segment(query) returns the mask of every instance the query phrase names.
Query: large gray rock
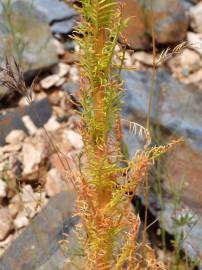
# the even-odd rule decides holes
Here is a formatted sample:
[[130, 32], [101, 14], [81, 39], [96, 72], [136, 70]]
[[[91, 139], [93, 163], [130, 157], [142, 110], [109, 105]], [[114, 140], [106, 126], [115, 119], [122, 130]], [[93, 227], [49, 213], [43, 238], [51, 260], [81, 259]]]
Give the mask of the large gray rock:
[[[45, 16], [49, 19], [48, 20], [51, 25], [51, 28], [53, 32], [61, 33], [63, 34], [68, 33], [72, 31], [75, 24], [75, 15], [77, 14], [75, 10], [62, 1], [56, 0], [42, 0], [44, 1], [38, 0], [31, 0], [32, 2], [34, 7], [40, 11], [40, 12], [44, 12]], [[26, 0], [29, 1], [31, 1], [30, 0]]]
[[190, 21], [191, 25], [195, 32], [202, 34], [202, 2], [198, 3], [195, 7], [194, 5], [190, 10]]
[[[50, 270], [61, 269], [64, 265], [67, 258], [71, 251], [61, 247], [60, 241], [67, 239], [67, 235], [71, 232], [73, 227], [78, 221], [78, 217], [72, 217], [72, 213], [74, 209], [75, 197], [74, 193], [62, 192], [49, 200], [48, 204], [32, 221], [30, 225], [21, 233], [17, 239], [13, 241], [7, 251], [2, 256], [0, 259], [0, 270], [46, 270], [44, 269]], [[70, 239], [71, 247], [73, 250], [75, 242]]]
[[[158, 70], [156, 76], [151, 113], [151, 118], [152, 122], [157, 121], [164, 128], [160, 138], [168, 141], [168, 133], [174, 134], [179, 136], [183, 135], [186, 141], [180, 145], [173, 151], [167, 154], [161, 169], [163, 168], [163, 172], [160, 179], [163, 180], [162, 194], [163, 198], [162, 212], [159, 211], [160, 207], [156, 194], [153, 189], [150, 193], [150, 202], [149, 207], [152, 213], [162, 219], [161, 224], [170, 234], [176, 234], [176, 229], [175, 218], [181, 216], [186, 215], [193, 216], [193, 224], [191, 224], [177, 228], [179, 235], [181, 230], [185, 230], [187, 238], [182, 242], [181, 248], [185, 251], [185, 253], [193, 259], [200, 259], [202, 262], [202, 239], [200, 234], [202, 223], [201, 196], [202, 196], [202, 149], [201, 145], [202, 137], [202, 95], [201, 91], [186, 86], [176, 80], [165, 70]], [[122, 76], [125, 81], [126, 94], [124, 111], [128, 118], [135, 121], [140, 117], [146, 118], [149, 99], [149, 93], [151, 85], [151, 73], [147, 71], [135, 72], [130, 72], [124, 71]], [[128, 140], [129, 155], [131, 156], [138, 148], [135, 140]], [[151, 177], [151, 187], [155, 186], [155, 177]], [[175, 209], [178, 201], [177, 210]]]
[[[14, 56], [21, 66], [24, 72], [27, 73], [28, 72], [32, 74], [38, 70], [45, 69], [57, 63], [58, 59], [55, 45], [48, 22], [46, 18], [43, 13], [38, 10], [33, 6], [24, 0], [17, 0], [19, 1], [14, 1], [9, 10], [11, 18], [9, 20], [9, 16], [6, 16], [4, 9], [2, 8], [2, 4], [0, 4], [0, 37], [1, 41], [0, 48], [0, 65], [2, 65], [4, 60], [5, 56], [11, 57]], [[6, 93], [6, 90], [1, 88], [0, 91], [0, 98]]]
[[[161, 44], [170, 43], [181, 42], [185, 38], [188, 25], [188, 17], [186, 13], [185, 8], [181, 0], [153, 0], [154, 20], [154, 27], [156, 35], [156, 41]], [[152, 36], [151, 35], [151, 29], [150, 25], [151, 21], [151, 12], [150, 1], [140, 0], [120, 0], [123, 4], [123, 17], [126, 18], [131, 17], [127, 26], [124, 32], [124, 34], [127, 38], [128, 45], [133, 48], [138, 49], [143, 49], [149, 46], [148, 35]]]
[[[186, 139], [194, 148], [202, 151], [202, 93], [196, 89], [193, 89], [184, 85], [175, 79], [164, 70], [157, 71], [153, 96], [153, 100], [151, 110], [151, 117], [152, 121], [158, 121], [159, 124], [168, 130], [180, 136], [184, 136]], [[141, 117], [146, 118], [148, 108], [150, 85], [151, 87], [151, 74], [147, 71], [137, 71], [133, 72], [123, 71], [122, 76], [125, 81], [125, 87], [127, 91], [127, 95], [125, 101], [125, 106], [124, 110], [126, 114], [128, 114]]]
[[35, 126], [39, 128], [43, 126], [49, 119], [51, 117], [52, 111], [50, 104], [47, 98], [37, 101], [33, 102], [33, 104], [19, 108], [18, 108], [11, 112], [9, 112], [4, 115], [0, 115], [0, 145], [4, 145], [6, 136], [13, 130], [17, 129], [20, 130], [24, 130], [27, 134], [29, 131], [22, 120], [23, 116], [29, 116], [34, 124], [35, 124]]

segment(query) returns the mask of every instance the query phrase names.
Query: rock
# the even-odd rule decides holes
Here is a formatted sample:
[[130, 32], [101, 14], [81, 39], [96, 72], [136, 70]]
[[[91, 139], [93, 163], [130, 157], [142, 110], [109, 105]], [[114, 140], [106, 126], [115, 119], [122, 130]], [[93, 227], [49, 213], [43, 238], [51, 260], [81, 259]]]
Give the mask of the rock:
[[[170, 76], [164, 69], [157, 71], [153, 96], [153, 101], [151, 109], [151, 117], [152, 121], [158, 121], [158, 123], [169, 131], [184, 137], [194, 148], [202, 150], [202, 117], [201, 119], [202, 111], [202, 93], [191, 87], [188, 87]], [[150, 80], [151, 76], [150, 72], [146, 71], [137, 71], [133, 72], [123, 71], [122, 77], [125, 82], [125, 87], [127, 91], [127, 95], [125, 101], [125, 106], [124, 110], [125, 114], [133, 120], [135, 116], [142, 118], [146, 118], [149, 99], [149, 91], [151, 84]], [[158, 108], [158, 114], [156, 114], [157, 106]]]
[[45, 187], [46, 194], [50, 197], [54, 196], [58, 193], [67, 189], [67, 185], [62, 177], [61, 173], [57, 170], [58, 169], [53, 168], [48, 172], [47, 177]]
[[61, 126], [59, 122], [58, 122], [54, 116], [52, 116], [44, 126], [47, 131], [53, 131], [51, 132], [58, 130]]
[[71, 66], [63, 63], [60, 63], [52, 69], [52, 72], [60, 77], [60, 78], [65, 76], [69, 72], [71, 67], [69, 67]]
[[52, 74], [54, 75], [50, 75], [43, 79], [42, 79], [40, 83], [43, 89], [48, 89], [55, 85], [60, 79], [60, 76], [56, 74]]
[[59, 56], [63, 56], [65, 52], [64, 45], [59, 41], [55, 38], [54, 37], [53, 42], [56, 48], [56, 51]]
[[63, 34], [67, 34], [72, 32], [74, 28], [76, 23], [75, 18], [71, 17], [73, 18], [70, 18], [70, 19], [59, 22], [55, 22], [51, 27], [52, 32], [57, 33]]
[[190, 14], [190, 22], [191, 26], [196, 33], [198, 33], [202, 34], [202, 2], [199, 2], [199, 3], [191, 8], [190, 11], [189, 16]]
[[64, 130], [64, 133], [63, 134], [64, 138], [68, 140], [72, 145], [73, 146], [77, 149], [81, 149], [83, 147], [83, 143], [81, 135], [72, 130]]
[[22, 120], [24, 124], [28, 131], [29, 135], [31, 135], [31, 136], [35, 134], [36, 134], [37, 130], [37, 128], [30, 117], [31, 116], [26, 115], [22, 117]]
[[190, 0], [183, 0], [181, 1], [184, 8], [187, 13], [189, 14], [190, 10], [194, 5], [194, 1]]
[[12, 130], [6, 137], [5, 139], [6, 143], [11, 144], [17, 144], [23, 142], [26, 136], [25, 132], [22, 130]]
[[[154, 27], [156, 34], [156, 40], [157, 42], [162, 44], [169, 43], [180, 42], [185, 39], [188, 26], [188, 18], [185, 13], [185, 11], [182, 4], [180, 0], [170, 0], [169, 2], [166, 0], [161, 1], [161, 5], [158, 0], [154, 0], [154, 20], [155, 22]], [[149, 2], [145, 2], [149, 11], [150, 9]]]
[[[0, 115], [0, 145], [4, 145], [5, 141], [5, 137], [13, 130], [23, 130], [27, 133], [29, 132], [28, 131], [24, 124], [22, 120], [22, 117], [26, 115], [30, 116], [31, 119], [35, 126], [38, 128], [42, 127], [48, 120], [50, 117], [52, 113], [52, 109], [49, 102], [47, 98], [43, 98], [45, 99], [35, 101], [30, 105], [20, 108], [18, 108], [11, 112], [8, 112], [4, 115]], [[12, 147], [8, 145], [7, 147]]]
[[22, 228], [27, 226], [28, 224], [29, 226], [29, 220], [26, 216], [25, 212], [20, 212], [15, 219], [13, 223], [14, 223], [14, 226], [16, 230], [18, 230]]
[[180, 54], [173, 57], [168, 61], [168, 65], [173, 73], [175, 74], [178, 79], [190, 76], [188, 75], [199, 70], [202, 66], [202, 60], [199, 54], [193, 50], [188, 49], [184, 49]]
[[[3, 59], [5, 55], [9, 56], [14, 56], [21, 64], [22, 69], [25, 73], [30, 75], [34, 73], [38, 70], [45, 69], [57, 63], [58, 61], [56, 50], [56, 48], [53, 43], [53, 41], [48, 23], [45, 18], [43, 14], [32, 5], [29, 1], [18, 0], [12, 2], [11, 7], [12, 16], [11, 18], [13, 26], [12, 26], [15, 32], [15, 36], [13, 38], [12, 34], [7, 26], [7, 24], [10, 28], [8, 20], [5, 16], [1, 8], [0, 19], [3, 22], [0, 27], [0, 37], [3, 42], [1, 43], [0, 58]], [[6, 91], [2, 89], [2, 95]], [[0, 64], [2, 65], [2, 60], [1, 60]]]
[[202, 69], [198, 70], [198, 71], [194, 73], [189, 75], [188, 77], [184, 78], [183, 77], [183, 82], [186, 84], [191, 84], [195, 86], [195, 87], [200, 89], [201, 91], [202, 89], [202, 84], [201, 86], [202, 78]]
[[75, 10], [66, 3], [56, 0], [45, 0], [41, 1], [39, 0], [36, 0], [32, 1], [34, 6], [40, 11], [44, 13], [48, 20], [51, 25], [51, 30], [55, 33], [68, 34], [66, 33], [72, 32], [73, 28], [75, 24], [75, 17], [77, 14]]
[[153, 66], [153, 58], [152, 54], [146, 53], [148, 52], [140, 51], [139, 52], [135, 52], [133, 56], [134, 60], [138, 61], [148, 66]]
[[[180, 0], [172, 0], [168, 2], [167, 0], [162, 0], [160, 4], [158, 0], [153, 0], [154, 14], [154, 27], [156, 35], [156, 41], [162, 44], [180, 42], [185, 38], [188, 25], [188, 17], [187, 17], [183, 6]], [[122, 0], [121, 2], [125, 4], [123, 8], [123, 16], [126, 18], [133, 16], [130, 21], [124, 32], [124, 33], [128, 39], [128, 43], [130, 47], [137, 49], [143, 49], [149, 45], [146, 37], [146, 33], [151, 36], [151, 31], [149, 26], [150, 22], [151, 13], [150, 2], [146, 1], [138, 0]]]
[[1, 200], [1, 199], [6, 197], [7, 193], [7, 186], [6, 182], [1, 179], [0, 180], [0, 202]]
[[22, 171], [22, 178], [26, 180], [32, 180], [37, 179], [41, 172], [40, 171], [40, 167], [44, 165], [46, 160], [48, 156], [49, 146], [49, 144], [45, 138], [41, 135], [38, 135], [33, 138], [31, 137], [29, 138], [24, 142], [20, 158], [22, 165], [23, 170]]
[[44, 1], [38, 0], [30, 0], [33, 4], [34, 7], [47, 16], [49, 23], [54, 23], [65, 20], [70, 19], [76, 15], [77, 14], [75, 10], [72, 8], [68, 6], [69, 5], [65, 3], [58, 0], [42, 0]]
[[[201, 152], [190, 147], [190, 145], [186, 143], [182, 143], [184, 144], [179, 145], [175, 150], [168, 154], [166, 159], [165, 166], [167, 172], [164, 183], [164, 186], [169, 193], [173, 187], [180, 189], [183, 182], [183, 191], [181, 195], [182, 203], [185, 204], [189, 208], [200, 216], [202, 222], [202, 210], [201, 206], [202, 188], [201, 178], [202, 172], [202, 154]], [[201, 253], [202, 251], [202, 244], [201, 246]], [[169, 178], [169, 181], [165, 180]]]
[[127, 39], [127, 42], [130, 47], [136, 49], [144, 49], [149, 46], [149, 42], [147, 36], [145, 35], [146, 31], [146, 28], [144, 16], [144, 12], [138, 0], [121, 0], [120, 2], [124, 4], [123, 8], [122, 9], [122, 13], [124, 18], [128, 18], [131, 17], [130, 21], [128, 22], [128, 26], [124, 29], [123, 34]]
[[13, 239], [13, 234], [10, 234], [5, 240], [1, 241], [0, 242], [0, 257], [2, 255], [5, 250], [9, 245], [10, 243]]
[[66, 82], [63, 86], [64, 91], [65, 91], [71, 95], [72, 95], [76, 94], [79, 90], [80, 88], [80, 84], [75, 82]]
[[61, 77], [55, 85], [56, 87], [60, 87], [61, 86], [65, 83], [66, 79], [66, 78], [63, 77], [62, 79]]
[[74, 82], [79, 82], [79, 74], [78, 67], [74, 66], [72, 66], [69, 72], [70, 74], [70, 79]]
[[188, 32], [187, 35], [187, 40], [190, 44], [193, 50], [194, 50], [200, 54], [202, 57], [202, 45], [201, 47], [202, 39], [202, 34], [197, 34], [192, 32]]
[[4, 240], [8, 235], [13, 228], [13, 225], [12, 218], [9, 212], [8, 208], [1, 208], [0, 211], [0, 241]]
[[9, 144], [11, 145], [6, 145], [1, 148], [2, 153], [13, 152], [19, 152], [21, 150], [22, 146], [21, 144]]
[[18, 213], [22, 208], [23, 210], [23, 205], [21, 196], [19, 195], [21, 194], [16, 194], [10, 201], [9, 205], [8, 206], [9, 211], [12, 217], [15, 218]]
[[[75, 196], [73, 193], [63, 192], [50, 199], [46, 207], [35, 217], [33, 219], [30, 225], [24, 229], [17, 239], [14, 240], [6, 251], [0, 258], [0, 269], [3, 270], [32, 270], [50, 270], [61, 269], [64, 265], [68, 257], [69, 253], [67, 250], [61, 247], [61, 240], [65, 241], [75, 225], [78, 221], [77, 217], [72, 217], [72, 212], [74, 209]], [[75, 237], [74, 239], [70, 237], [70, 249], [74, 250], [75, 246]]]

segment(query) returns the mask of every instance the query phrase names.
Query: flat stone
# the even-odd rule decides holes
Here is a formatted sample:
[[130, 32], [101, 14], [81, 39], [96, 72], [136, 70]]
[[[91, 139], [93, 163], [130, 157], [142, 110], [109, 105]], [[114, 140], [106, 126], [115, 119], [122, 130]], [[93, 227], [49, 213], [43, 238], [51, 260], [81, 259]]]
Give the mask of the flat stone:
[[1, 199], [6, 197], [7, 193], [7, 183], [1, 179], [0, 180], [0, 202], [1, 200]]
[[80, 134], [72, 130], [64, 130], [64, 138], [67, 138], [68, 140], [72, 145], [73, 146], [77, 149], [81, 149], [83, 147], [83, 143], [82, 138]]
[[76, 15], [77, 14], [76, 11], [67, 4], [61, 1], [57, 0], [42, 0], [44, 1], [38, 0], [31, 0], [29, 1], [33, 2], [34, 7], [41, 11], [41, 12], [45, 13], [48, 19], [49, 23], [51, 23], [64, 20], [69, 18], [70, 19]]
[[[21, 67], [25, 74], [25, 77], [30, 77], [37, 73], [38, 70], [46, 69], [52, 66], [58, 62], [58, 59], [56, 49], [48, 22], [43, 13], [40, 12], [30, 1], [22, 0], [18, 0], [16, 1], [11, 1], [11, 10], [12, 14], [11, 18], [13, 26], [15, 33], [15, 38], [18, 40], [15, 40], [7, 26], [8, 22], [1, 8], [0, 17], [1, 22], [0, 29], [0, 39], [2, 40], [0, 48], [0, 65], [2, 65], [6, 54], [9, 58], [14, 56], [18, 63], [20, 62]], [[8, 90], [1, 86], [0, 89], [0, 99], [9, 97], [10, 93]]]
[[9, 208], [1, 208], [0, 211], [0, 241], [4, 240], [8, 235], [13, 228], [13, 223], [12, 218], [8, 209]]
[[75, 18], [72, 18], [67, 20], [56, 22], [51, 26], [51, 28], [52, 32], [57, 33], [63, 34], [67, 34], [72, 32], [74, 28], [76, 23]]
[[201, 47], [202, 39], [202, 34], [192, 32], [188, 32], [187, 35], [187, 40], [191, 45], [192, 49], [199, 53], [202, 57], [202, 45]]
[[40, 168], [43, 167], [48, 156], [50, 150], [50, 146], [48, 142], [46, 137], [39, 134], [34, 137], [28, 137], [26, 141], [24, 142], [20, 156], [20, 159], [22, 163], [22, 176], [24, 180], [32, 180], [37, 179], [38, 175], [40, 175]]
[[71, 67], [69, 67], [71, 66], [63, 63], [60, 63], [52, 69], [52, 72], [60, 77], [60, 78], [65, 76], [66, 75], [67, 75], [70, 70]]
[[40, 83], [43, 89], [48, 89], [52, 87], [60, 80], [60, 76], [56, 74], [52, 74], [54, 75], [50, 75], [43, 79], [42, 79]]
[[190, 18], [190, 22], [191, 26], [194, 30], [197, 34], [198, 33], [202, 34], [202, 2], [199, 2], [199, 3], [191, 8], [189, 14]]
[[52, 113], [52, 109], [49, 102], [47, 98], [43, 98], [45, 99], [35, 101], [30, 105], [15, 109], [14, 111], [6, 113], [5, 115], [1, 115], [0, 118], [0, 145], [2, 145], [5, 143], [5, 139], [8, 134], [13, 130], [24, 130], [26, 134], [28, 131], [23, 122], [22, 119], [23, 116], [28, 115], [32, 120], [36, 127], [39, 128], [43, 126], [48, 120], [50, 117]]
[[[62, 249], [60, 241], [66, 239], [66, 235], [69, 234], [74, 226], [78, 221], [78, 217], [72, 217], [72, 212], [74, 208], [75, 196], [72, 192], [63, 192], [50, 199], [46, 207], [32, 220], [30, 225], [24, 229], [17, 239], [13, 241], [9, 247], [0, 258], [0, 270], [33, 270], [46, 269], [51, 270], [60, 269], [64, 266], [66, 258], [68, 258], [69, 252]], [[72, 239], [72, 244], [71, 248], [74, 248], [75, 244], [75, 240]]]
[[189, 74], [192, 74], [197, 71], [202, 67], [202, 60], [200, 54], [193, 50], [189, 49], [184, 49], [180, 54], [173, 57], [168, 61], [168, 65], [177, 78], [185, 78], [189, 76]]
[[[181, 83], [175, 79], [164, 70], [158, 70], [156, 76], [151, 113], [151, 117], [152, 121], [157, 121], [161, 126], [174, 133], [185, 137], [186, 141], [190, 143], [195, 149], [202, 151], [202, 117], [201, 119], [202, 111], [202, 92], [187, 86]], [[149, 93], [151, 85], [151, 73], [147, 71], [123, 71], [122, 77], [125, 82], [125, 87], [127, 91], [125, 102], [124, 114], [133, 119], [135, 115], [141, 118], [146, 118], [149, 101]], [[158, 115], [157, 112], [157, 107], [158, 109]]]
[[[153, 0], [154, 14], [154, 27], [156, 35], [156, 41], [161, 44], [170, 43], [180, 42], [185, 39], [186, 33], [188, 26], [188, 17], [182, 4], [181, 0], [169, 0], [171, 1], [163, 0], [159, 1], [157, 0]], [[123, 17], [125, 18], [132, 17], [123, 33], [125, 37], [126, 35], [128, 45], [135, 49], [143, 49], [149, 46], [147, 35], [151, 36], [150, 21], [151, 13], [150, 2], [141, 0], [121, 0], [120, 2], [124, 4], [123, 9]]]
[[130, 47], [136, 49], [144, 49], [149, 46], [149, 42], [148, 39], [145, 34], [146, 32], [146, 27], [144, 17], [144, 13], [138, 0], [122, 0], [119, 2], [123, 3], [123, 11], [122, 9], [123, 17], [126, 18], [131, 17], [130, 21], [128, 22], [128, 26], [124, 29], [123, 34], [127, 38], [127, 42]]
[[17, 144], [21, 142], [25, 139], [26, 135], [26, 133], [22, 130], [12, 130], [7, 136], [5, 139], [6, 143], [12, 144], [16, 143]]
[[46, 194], [50, 197], [54, 196], [62, 191], [66, 190], [68, 186], [65, 182], [65, 181], [62, 177], [62, 175], [59, 170], [55, 169], [57, 168], [53, 168], [47, 173], [47, 177], [45, 187]]

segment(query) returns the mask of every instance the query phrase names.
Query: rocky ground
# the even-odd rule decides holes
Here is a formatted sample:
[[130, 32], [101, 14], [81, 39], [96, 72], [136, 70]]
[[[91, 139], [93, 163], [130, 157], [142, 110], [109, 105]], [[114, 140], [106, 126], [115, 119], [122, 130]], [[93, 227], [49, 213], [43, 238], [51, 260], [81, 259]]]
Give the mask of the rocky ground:
[[[72, 171], [76, 170], [75, 161], [83, 146], [82, 138], [79, 133], [80, 109], [79, 102], [79, 70], [77, 64], [79, 57], [79, 47], [67, 36], [72, 30], [78, 17], [71, 4], [64, 1], [53, 0], [41, 1], [17, 0], [13, 2], [12, 11], [15, 24], [11, 24], [5, 16], [4, 6], [0, 6], [0, 36], [3, 42], [0, 46], [0, 61], [3, 65], [4, 56], [13, 54], [20, 62], [29, 86], [34, 76], [38, 75], [33, 88], [33, 103], [28, 105], [25, 98], [2, 87], [0, 89], [0, 214], [0, 254], [2, 254], [2, 270], [14, 270], [6, 258], [18, 247], [15, 239], [25, 232], [29, 237], [29, 229], [33, 220], [41, 224], [39, 213], [43, 207], [49, 209], [53, 198], [59, 198], [56, 204], [59, 210], [63, 200], [60, 195], [63, 191], [74, 192], [69, 180], [70, 176], [65, 172], [67, 159]], [[202, 259], [202, 236], [201, 232], [202, 220], [201, 204], [202, 188], [202, 158], [202, 29], [202, 1], [186, 0], [158, 1], [154, 0], [154, 13], [157, 48], [157, 70], [151, 115], [151, 119], [154, 131], [154, 143], [168, 141], [173, 137], [184, 137], [185, 143], [181, 145], [166, 158], [163, 172], [160, 177], [163, 186], [164, 206], [163, 212], [165, 229], [170, 233], [174, 233], [173, 217], [176, 213], [180, 214], [187, 213], [193, 215], [195, 222], [182, 246], [188, 256]], [[151, 48], [151, 38], [148, 25], [144, 20], [150, 16], [148, 5], [142, 8], [141, 1], [124, 0], [124, 16], [130, 15], [134, 16], [125, 32], [128, 34], [128, 44], [130, 48], [126, 53], [125, 66], [130, 67], [136, 67], [139, 71], [124, 71], [123, 76], [125, 87], [128, 91], [125, 99], [124, 112], [124, 117], [136, 122], [145, 123], [151, 78], [151, 70], [153, 63]], [[125, 129], [125, 140], [129, 143], [130, 157], [142, 145], [141, 141]], [[151, 196], [150, 211], [156, 215], [160, 215], [159, 204], [155, 196]], [[183, 181], [183, 191], [178, 209], [174, 209], [174, 194], [178, 193]], [[29, 262], [24, 267], [19, 263], [18, 269], [31, 270]], [[32, 269], [39, 269], [38, 265], [33, 263]], [[11, 27], [19, 34], [13, 36]], [[49, 265], [42, 269], [56, 269]], [[51, 214], [49, 223], [43, 226], [51, 226]], [[48, 246], [50, 241], [45, 241], [43, 245]], [[187, 230], [189, 224], [182, 229]], [[56, 252], [49, 251], [57, 256]], [[54, 251], [59, 248], [54, 246]], [[181, 47], [175, 47], [181, 43]], [[41, 261], [41, 265], [46, 264]], [[117, 45], [117, 54], [119, 49]]]

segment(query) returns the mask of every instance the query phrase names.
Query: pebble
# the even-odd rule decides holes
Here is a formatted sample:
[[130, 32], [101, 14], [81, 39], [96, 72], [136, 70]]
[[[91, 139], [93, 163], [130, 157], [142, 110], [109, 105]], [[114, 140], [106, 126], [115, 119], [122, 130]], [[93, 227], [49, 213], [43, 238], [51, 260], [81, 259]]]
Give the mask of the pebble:
[[193, 32], [188, 32], [187, 35], [187, 40], [191, 47], [191, 48], [197, 52], [202, 56], [202, 34], [198, 34]]
[[70, 70], [70, 65], [62, 63], [60, 63], [52, 69], [52, 72], [60, 77], [60, 78], [65, 76]]
[[25, 212], [24, 214], [24, 210], [23, 212], [20, 212], [17, 216], [14, 221], [14, 226], [16, 230], [18, 230], [28, 225], [29, 223], [29, 219], [27, 218]]
[[50, 75], [45, 78], [41, 80], [40, 84], [43, 89], [48, 89], [52, 87], [60, 80], [60, 76], [56, 74], [52, 74], [54, 75]]
[[10, 144], [14, 144], [18, 143], [23, 142], [26, 136], [25, 132], [22, 130], [12, 130], [6, 137], [5, 139], [6, 143]]
[[63, 45], [58, 39], [54, 38], [53, 41], [52, 41], [56, 49], [56, 51], [59, 56], [63, 56], [65, 52], [64, 46]]
[[71, 143], [73, 147], [77, 149], [81, 149], [83, 147], [83, 143], [82, 138], [80, 134], [75, 132], [76, 131], [70, 130], [64, 130], [64, 131], [63, 135], [65, 139], [66, 139]]
[[67, 188], [61, 174], [56, 168], [53, 168], [48, 172], [47, 177], [45, 187], [46, 194], [50, 197], [51, 197], [62, 191], [63, 191]]
[[1, 208], [0, 211], [0, 241], [4, 240], [8, 235], [13, 228], [13, 224], [12, 217], [8, 209], [9, 208]]
[[190, 22], [191, 26], [194, 30], [197, 34], [198, 33], [202, 34], [202, 2], [199, 3], [191, 8], [189, 14], [190, 18]]
[[24, 124], [28, 131], [29, 135], [33, 135], [37, 132], [37, 128], [30, 117], [27, 115], [26, 115], [22, 117], [22, 120]]
[[55, 116], [51, 116], [51, 117], [48, 121], [44, 126], [47, 131], [54, 131], [58, 130], [61, 126], [61, 124], [57, 121]]
[[7, 183], [1, 179], [0, 180], [0, 199], [5, 198], [7, 194]]
[[8, 204], [9, 211], [12, 217], [15, 218], [20, 210], [21, 209], [23, 208], [22, 200], [20, 195], [18, 194], [16, 194], [10, 201], [9, 206]]

